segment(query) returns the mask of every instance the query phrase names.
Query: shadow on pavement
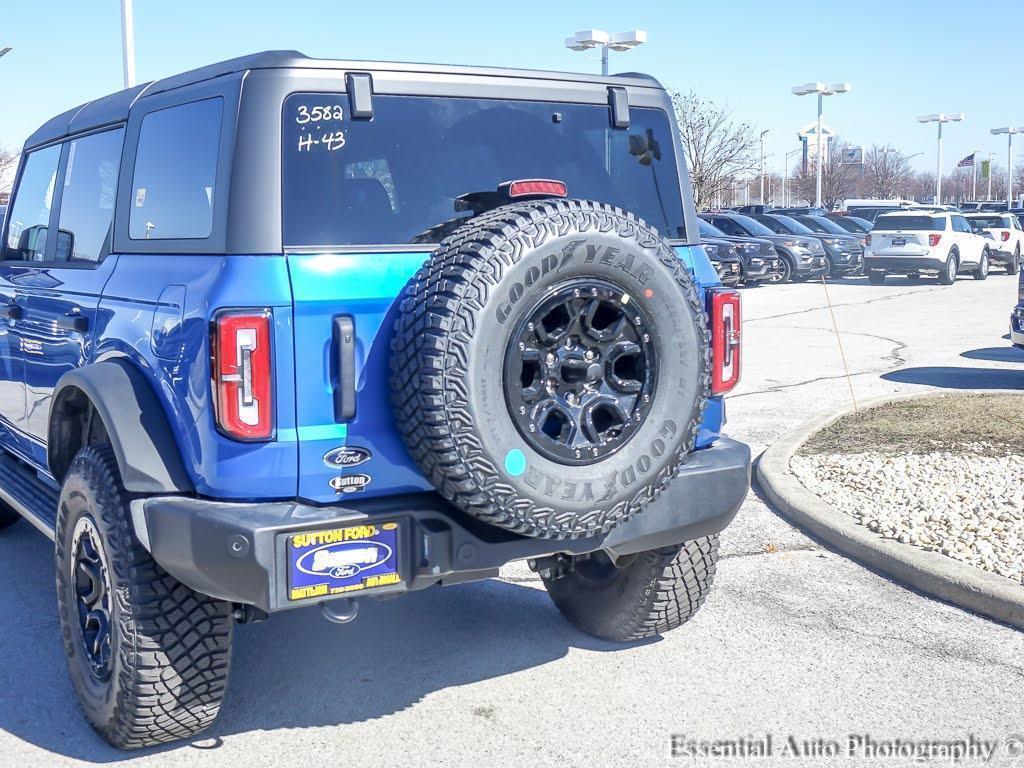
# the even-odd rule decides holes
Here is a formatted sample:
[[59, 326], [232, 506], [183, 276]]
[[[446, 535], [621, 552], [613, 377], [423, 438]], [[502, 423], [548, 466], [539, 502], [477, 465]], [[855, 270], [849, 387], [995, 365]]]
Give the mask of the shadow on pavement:
[[[261, 624], [237, 627], [228, 694], [219, 720], [191, 745], [187, 742], [142, 751], [145, 755], [175, 749], [216, 749], [221, 736], [258, 730], [340, 724], [371, 720], [408, 708], [434, 691], [506, 675], [545, 664], [565, 656], [571, 647], [610, 652], [623, 647], [584, 636], [565, 623], [543, 590], [492, 580], [473, 584], [430, 589], [385, 602], [363, 601], [357, 621], [344, 627], [327, 623], [315, 607], [284, 612]], [[77, 707], [67, 675], [56, 614], [52, 544], [23, 521], [0, 534], [0, 625], [7, 627], [0, 662], [0, 727], [17, 737], [52, 752], [96, 763], [124, 760], [129, 754], [113, 749], [92, 732]]]
[[977, 368], [945, 366], [906, 368], [883, 374], [881, 378], [888, 381], [956, 389], [1024, 389], [1024, 369]]
[[993, 347], [976, 349], [963, 352], [960, 356], [968, 359], [985, 360], [990, 361], [1024, 363], [1024, 350], [1011, 346], [1004, 347]]

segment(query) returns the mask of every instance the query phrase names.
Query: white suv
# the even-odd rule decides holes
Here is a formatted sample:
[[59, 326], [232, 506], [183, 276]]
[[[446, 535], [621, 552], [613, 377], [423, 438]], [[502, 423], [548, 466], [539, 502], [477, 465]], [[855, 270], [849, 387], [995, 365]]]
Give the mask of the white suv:
[[990, 254], [992, 262], [1005, 268], [1007, 273], [1011, 275], [1017, 274], [1021, 261], [1021, 256], [1024, 251], [1024, 229], [1016, 216], [1010, 213], [990, 212], [992, 213], [970, 213], [965, 216], [975, 228], [982, 228], [992, 236], [993, 242], [990, 246]]
[[909, 210], [882, 214], [877, 217], [867, 239], [865, 258], [865, 270], [871, 284], [882, 284], [887, 274], [903, 274], [915, 279], [923, 273], [936, 273], [941, 284], [951, 285], [959, 272], [970, 272], [977, 280], [984, 280], [988, 274], [990, 253], [994, 242], [992, 236], [980, 230], [975, 231], [962, 214], [948, 211], [921, 211]]

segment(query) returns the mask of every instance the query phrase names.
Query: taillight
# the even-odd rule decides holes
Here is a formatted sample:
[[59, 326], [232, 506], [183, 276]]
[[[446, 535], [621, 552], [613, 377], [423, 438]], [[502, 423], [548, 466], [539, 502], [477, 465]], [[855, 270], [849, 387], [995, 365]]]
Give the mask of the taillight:
[[1005, 231], [1001, 233], [1001, 241], [1004, 242], [1008, 241], [1010, 237], [1010, 233], [1009, 231]]
[[211, 361], [212, 383], [217, 426], [222, 432], [235, 439], [246, 441], [269, 440], [274, 433], [271, 342], [270, 337], [270, 310], [235, 310], [218, 313], [214, 318], [211, 339]]
[[937, 234], [930, 234], [928, 241], [930, 248], [938, 245], [941, 239], [941, 235]]
[[711, 391], [713, 395], [719, 395], [731, 391], [739, 381], [741, 370], [741, 315], [740, 296], [737, 291], [729, 289], [711, 289], [710, 312], [712, 344], [712, 380]]
[[865, 245], [870, 245], [871, 243], [871, 234], [866, 234], [865, 239]]

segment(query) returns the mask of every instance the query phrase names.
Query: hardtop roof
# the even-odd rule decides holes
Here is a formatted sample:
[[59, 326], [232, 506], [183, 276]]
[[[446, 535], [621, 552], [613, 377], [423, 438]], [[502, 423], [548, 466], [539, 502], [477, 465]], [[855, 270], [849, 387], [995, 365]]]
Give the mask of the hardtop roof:
[[223, 61], [146, 83], [99, 98], [69, 110], [50, 119], [28, 137], [24, 146], [25, 150], [78, 133], [125, 121], [132, 105], [141, 97], [161, 93], [226, 75], [258, 69], [311, 69], [348, 71], [420, 73], [426, 75], [465, 75], [593, 83], [633, 87], [662, 88], [654, 77], [638, 73], [624, 73], [606, 77], [588, 74], [508, 68], [390, 62], [340, 60], [311, 58], [297, 51], [278, 50], [261, 52]]

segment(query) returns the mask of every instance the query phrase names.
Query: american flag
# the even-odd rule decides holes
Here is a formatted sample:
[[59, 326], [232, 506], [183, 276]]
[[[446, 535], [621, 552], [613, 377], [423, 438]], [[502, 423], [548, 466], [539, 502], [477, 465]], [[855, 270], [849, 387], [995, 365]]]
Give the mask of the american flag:
[[973, 167], [975, 164], [975, 153], [972, 153], [964, 158], [958, 163], [958, 167]]

